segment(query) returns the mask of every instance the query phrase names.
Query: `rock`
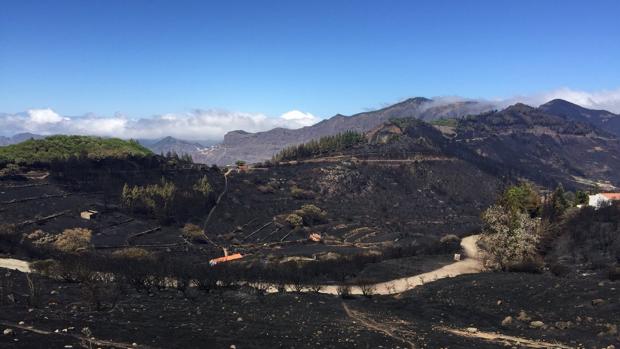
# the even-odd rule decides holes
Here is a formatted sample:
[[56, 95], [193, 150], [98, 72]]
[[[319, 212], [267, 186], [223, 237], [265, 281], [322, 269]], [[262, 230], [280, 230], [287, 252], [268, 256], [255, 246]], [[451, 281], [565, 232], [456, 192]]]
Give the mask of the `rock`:
[[507, 316], [502, 320], [501, 325], [505, 327], [511, 325], [513, 321], [513, 320], [512, 316]]
[[541, 321], [534, 321], [530, 322], [530, 327], [532, 328], [539, 329], [544, 327], [544, 323]]
[[477, 333], [478, 331], [478, 329], [473, 327], [470, 327], [466, 328], [466, 331], [469, 333]]
[[134, 343], [133, 341], [132, 346], [137, 347], [138, 345], [135, 341]]
[[531, 320], [531, 318], [525, 311], [521, 310], [519, 313], [518, 317], [517, 315], [517, 320], [526, 322]]
[[569, 328], [573, 325], [571, 321], [557, 321], [559, 322], [555, 322], [555, 327], [561, 330], [564, 330]]
[[595, 299], [591, 301], [591, 303], [593, 306], [597, 306], [601, 305], [605, 303], [605, 300], [598, 298], [600, 299]]
[[17, 324], [22, 325], [26, 324], [25, 323], [24, 321], [21, 321]]
[[4, 330], [3, 333], [5, 335], [9, 336], [14, 334], [14, 331], [11, 329], [8, 328]]
[[236, 321], [238, 322], [242, 322], [243, 320], [243, 318], [242, 317], [238, 317]]
[[57, 295], [58, 293], [58, 291], [54, 290], [53, 289], [50, 293], [50, 295]]
[[231, 344], [229, 348], [232, 349], [236, 349], [236, 345], [232, 344], [232, 346]]

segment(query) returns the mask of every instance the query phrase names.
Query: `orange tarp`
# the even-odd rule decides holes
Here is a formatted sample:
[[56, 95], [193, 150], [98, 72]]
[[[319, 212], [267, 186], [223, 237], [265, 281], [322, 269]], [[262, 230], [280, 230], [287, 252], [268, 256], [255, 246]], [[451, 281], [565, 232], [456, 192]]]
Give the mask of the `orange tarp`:
[[236, 253], [231, 255], [230, 255], [213, 259], [210, 260], [209, 263], [212, 266], [220, 263], [229, 261], [243, 258], [243, 257], [240, 253]]

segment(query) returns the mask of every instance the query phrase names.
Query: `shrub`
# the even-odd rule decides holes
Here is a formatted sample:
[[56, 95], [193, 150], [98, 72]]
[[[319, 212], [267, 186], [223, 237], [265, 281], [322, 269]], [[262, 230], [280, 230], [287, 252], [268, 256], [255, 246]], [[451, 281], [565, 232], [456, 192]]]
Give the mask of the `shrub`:
[[12, 177], [18, 175], [20, 171], [20, 167], [17, 165], [12, 163], [8, 163], [4, 168], [0, 170], [0, 177]]
[[91, 248], [92, 231], [88, 229], [82, 228], [65, 229], [54, 243], [54, 247], [59, 250], [66, 253], [76, 253], [85, 251]]
[[199, 243], [203, 243], [206, 242], [205, 239], [203, 231], [200, 227], [194, 224], [189, 223], [185, 224], [185, 225], [182, 230], [182, 235], [190, 241]]
[[265, 185], [261, 185], [257, 186], [257, 190], [262, 193], [264, 194], [271, 193], [275, 192], [275, 189], [269, 184]]
[[312, 199], [315, 197], [315, 193], [313, 191], [307, 190], [302, 189], [294, 185], [291, 189], [291, 195], [293, 198], [300, 199]]
[[303, 218], [304, 224], [309, 225], [327, 223], [327, 213], [316, 206], [311, 204], [307, 204], [303, 206], [298, 210], [294, 213]]
[[148, 251], [146, 249], [133, 247], [129, 247], [127, 248], [121, 249], [113, 252], [112, 255], [113, 257], [123, 259], [138, 260], [143, 261], [152, 259], [152, 254]]
[[207, 176], [205, 175], [199, 180], [194, 184], [193, 189], [198, 192], [200, 192], [203, 196], [207, 197], [212, 192], [212, 188], [210, 184]]
[[288, 224], [292, 227], [297, 227], [303, 225], [303, 218], [297, 214], [289, 214], [285, 219]]
[[528, 214], [520, 212], [514, 212], [499, 205], [494, 205], [487, 209], [483, 214], [483, 219], [485, 226], [480, 240], [482, 249], [486, 252], [486, 263], [489, 268], [507, 271], [519, 269], [533, 263], [538, 256], [537, 251], [537, 247], [540, 237], [539, 231], [540, 225], [538, 220], [531, 218]]

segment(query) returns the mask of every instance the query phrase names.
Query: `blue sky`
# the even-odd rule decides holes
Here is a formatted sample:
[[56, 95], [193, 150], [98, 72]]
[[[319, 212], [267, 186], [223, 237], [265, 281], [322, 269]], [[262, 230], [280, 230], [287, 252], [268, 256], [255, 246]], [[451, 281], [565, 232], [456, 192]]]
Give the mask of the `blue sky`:
[[529, 95], [564, 87], [580, 91], [616, 90], [620, 88], [620, 1], [600, 1], [281, 1], [62, 1], [2, 0], [0, 14], [0, 112], [16, 113], [35, 108], [50, 108], [60, 115], [81, 115], [88, 113], [111, 116], [118, 112], [134, 118], [215, 108], [276, 117], [290, 110], [298, 110], [320, 117], [327, 117], [337, 113], [350, 114], [412, 96], [436, 96], [455, 95], [473, 98], [506, 98], [517, 95]]

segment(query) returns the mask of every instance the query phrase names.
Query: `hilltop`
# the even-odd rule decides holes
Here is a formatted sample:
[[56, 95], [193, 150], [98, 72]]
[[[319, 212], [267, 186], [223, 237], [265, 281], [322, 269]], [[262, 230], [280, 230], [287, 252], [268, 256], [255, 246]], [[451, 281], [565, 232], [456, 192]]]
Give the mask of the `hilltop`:
[[31, 164], [37, 162], [49, 162], [53, 160], [66, 159], [71, 157], [102, 158], [110, 157], [113, 158], [123, 158], [129, 156], [144, 156], [151, 155], [152, 152], [134, 141], [126, 141], [115, 138], [104, 138], [88, 136], [70, 136], [58, 135], [49, 137], [42, 139], [32, 139], [16, 144], [0, 147], [0, 160], [10, 162], [24, 164]]

